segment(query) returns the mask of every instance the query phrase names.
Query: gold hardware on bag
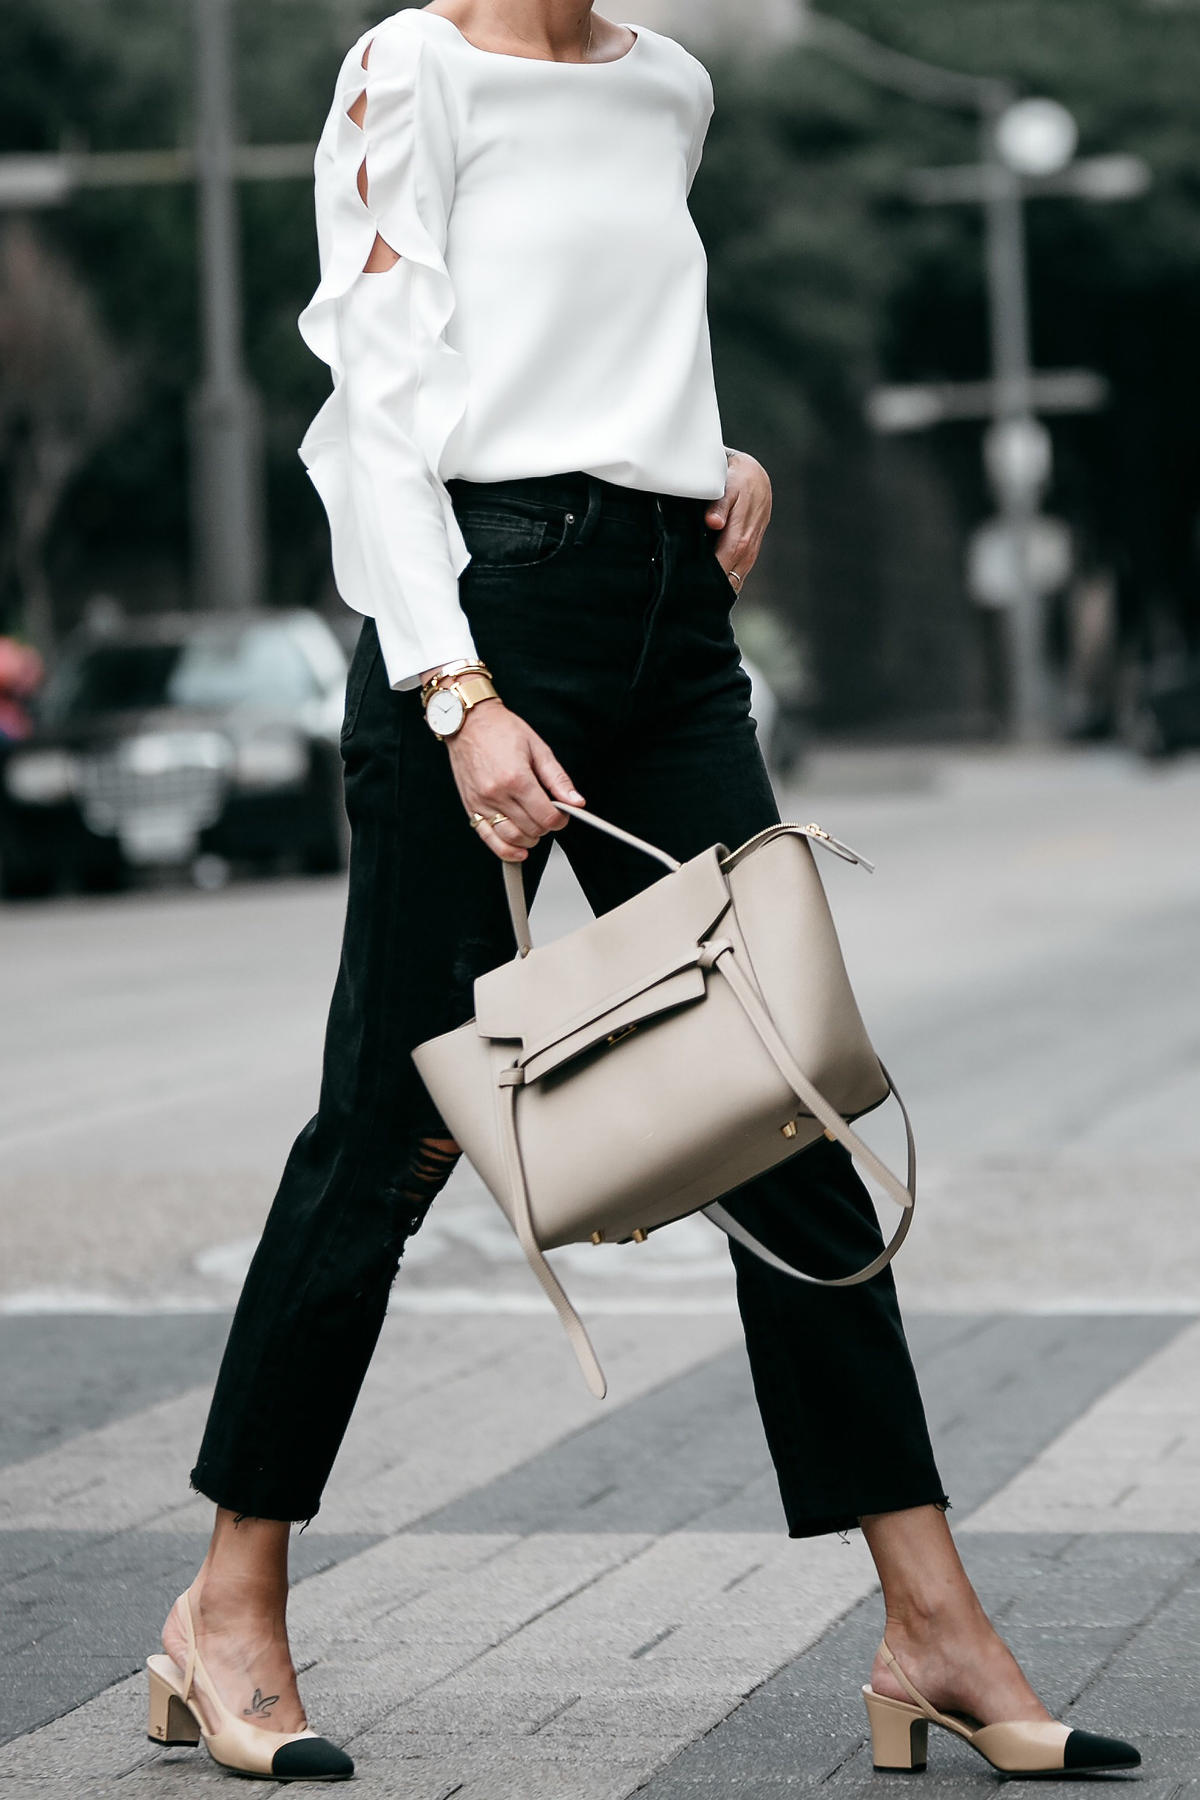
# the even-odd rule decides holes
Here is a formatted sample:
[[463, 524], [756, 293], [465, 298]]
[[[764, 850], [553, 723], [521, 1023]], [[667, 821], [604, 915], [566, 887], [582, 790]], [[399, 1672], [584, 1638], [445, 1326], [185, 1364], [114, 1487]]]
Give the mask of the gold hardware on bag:
[[797, 1136], [798, 1130], [798, 1126], [796, 1120], [790, 1120], [781, 1127], [781, 1134], [787, 1139], [791, 1139]]
[[601, 1245], [604, 1241], [604, 1235], [602, 1231], [596, 1230], [591, 1235], [591, 1243], [596, 1246]]
[[633, 1242], [640, 1244], [646, 1242], [648, 1237], [648, 1232], [642, 1228], [636, 1228], [632, 1234]]
[[607, 1036], [605, 1041], [607, 1045], [612, 1046], [631, 1036], [637, 1029], [636, 1023], [630, 1023]]

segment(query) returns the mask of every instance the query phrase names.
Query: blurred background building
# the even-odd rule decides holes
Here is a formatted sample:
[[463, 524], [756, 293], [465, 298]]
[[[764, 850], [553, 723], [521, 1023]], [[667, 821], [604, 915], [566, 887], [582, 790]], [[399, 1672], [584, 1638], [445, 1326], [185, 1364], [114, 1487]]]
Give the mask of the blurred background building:
[[[728, 440], [759, 455], [776, 482], [777, 520], [743, 607], [743, 636], [792, 717], [823, 736], [963, 740], [1002, 736], [1014, 721], [1010, 542], [984, 533], [1004, 477], [980, 455], [997, 355], [979, 166], [981, 114], [971, 87], [1053, 99], [1078, 127], [1074, 166], [1141, 168], [1122, 196], [1058, 175], [1023, 182], [1032, 369], [1080, 375], [1085, 385], [1032, 404], [1049, 434], [1034, 437], [1027, 500], [1051, 522], [1022, 552], [1018, 576], [1037, 585], [1036, 650], [1053, 696], [1039, 729], [1079, 736], [1131, 735], [1149, 750], [1166, 747], [1153, 695], [1187, 688], [1197, 639], [1200, 472], [1200, 134], [1200, 20], [1187, 0], [826, 0], [818, 13], [792, 0], [640, 0], [633, 19], [679, 35], [709, 62], [719, 103], [692, 206], [710, 256], [713, 343]], [[5, 0], [0, 38], [0, 632], [33, 644], [50, 661], [99, 593], [132, 615], [206, 607], [234, 591], [216, 563], [239, 504], [260, 551], [239, 598], [342, 618], [331, 584], [325, 521], [295, 453], [327, 379], [294, 328], [317, 267], [306, 166], [345, 46], [373, 15], [351, 0]], [[205, 88], [195, 22], [228, 11], [237, 153], [232, 171], [240, 283], [232, 292], [244, 347], [245, 417], [213, 376], [212, 289], [204, 306], [196, 170], [213, 166], [196, 101]], [[250, 460], [235, 468], [212, 528], [212, 445], [237, 441]], [[209, 543], [195, 499], [209, 444]], [[960, 91], [922, 87], [921, 66], [957, 74]], [[204, 221], [209, 249], [225, 227], [210, 190]]]

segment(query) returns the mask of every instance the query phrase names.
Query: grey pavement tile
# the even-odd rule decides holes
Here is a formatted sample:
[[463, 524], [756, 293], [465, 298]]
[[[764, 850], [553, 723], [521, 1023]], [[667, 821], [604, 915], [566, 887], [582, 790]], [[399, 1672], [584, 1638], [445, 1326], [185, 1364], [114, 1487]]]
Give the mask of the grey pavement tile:
[[502, 1477], [428, 1516], [413, 1529], [455, 1533], [612, 1532], [661, 1533], [682, 1528], [738, 1498], [755, 1482], [757, 1505], [736, 1511], [735, 1530], [781, 1530], [784, 1522], [777, 1492], [758, 1481], [771, 1467], [754, 1401], [745, 1353], [739, 1347], [603, 1417]]
[[950, 1322], [916, 1314], [907, 1323], [943, 1480], [957, 1516], [963, 1517], [1006, 1483], [1086, 1408], [1191, 1324], [1191, 1317], [1175, 1315], [1010, 1315], [960, 1317], [957, 1332], [946, 1329]]
[[[440, 1532], [629, 1531], [709, 1530], [772, 1531], [782, 1528], [781, 1509], [743, 1352], [739, 1347], [599, 1419], [511, 1472], [423, 1519], [414, 1529]], [[941, 1317], [917, 1314], [907, 1324], [945, 1483], [959, 1513], [966, 1513], [1011, 1478], [1089, 1404], [1191, 1322], [1179, 1316], [1074, 1317], [980, 1316]]]
[[[783, 1520], [742, 1350], [716, 1358], [577, 1431], [507, 1475], [424, 1517], [414, 1531], [491, 1535], [780, 1531]], [[1008, 1479], [1087, 1404], [1184, 1326], [1180, 1318], [917, 1317], [909, 1329], [947, 1482], [964, 1511]], [[203, 1541], [175, 1533], [14, 1532], [0, 1535], [5, 1624], [0, 1633], [0, 1736], [26, 1732], [135, 1670], [155, 1640], [161, 1617], [202, 1554]], [[966, 1542], [968, 1560], [990, 1602], [1035, 1658], [1041, 1641], [1051, 1686], [1064, 1705], [1095, 1674], [1146, 1614], [1148, 1592], [1161, 1604], [1187, 1575], [1188, 1553], [1179, 1539], [994, 1538], [982, 1533]], [[860, 1607], [817, 1648], [785, 1670], [713, 1732], [696, 1725], [697, 1741], [671, 1779], [709, 1781], [736, 1735], [739, 1766], [749, 1756], [759, 1780], [774, 1783], [782, 1767], [816, 1763], [827, 1780], [842, 1781], [862, 1748], [863, 1722], [859, 1689], [878, 1627]], [[367, 1536], [334, 1539], [307, 1532], [294, 1541], [298, 1579], [379, 1540]], [[568, 1712], [540, 1727], [549, 1745], [587, 1747], [587, 1726]], [[487, 1744], [509, 1742], [520, 1721], [486, 1732], [474, 1707], [473, 1784]], [[460, 1732], [451, 1711], [436, 1738], [449, 1752]], [[731, 1647], [714, 1644], [711, 1677], [717, 1687]], [[1161, 1630], [1145, 1640], [1156, 1671], [1166, 1643]], [[381, 1745], [403, 1721], [374, 1714]], [[312, 1677], [319, 1689], [336, 1682], [332, 1669], [319, 1664]], [[502, 1774], [489, 1767], [484, 1784], [502, 1792]], [[1133, 1661], [1127, 1679], [1149, 1679], [1152, 1672]], [[429, 1594], [430, 1628], [438, 1627], [436, 1593]]]
[[[1043, 1598], [1042, 1610], [1052, 1621], [1104, 1612], [1108, 1569], [1120, 1569], [1122, 1618], [1117, 1625], [1053, 1624], [1047, 1630], [1029, 1624], [1011, 1635], [1033, 1679], [1069, 1723], [1138, 1741], [1145, 1761], [1138, 1794], [1169, 1800], [1200, 1765], [1200, 1710], [1193, 1658], [1182, 1654], [1171, 1679], [1139, 1670], [1137, 1649], [1143, 1633], [1167, 1633], [1175, 1603], [1200, 1567], [1200, 1539], [1133, 1534], [1092, 1540], [1076, 1565], [1071, 1556], [1079, 1540], [990, 1533], [964, 1541], [965, 1561], [988, 1602], [1002, 1618], [1016, 1597], [1035, 1589]], [[910, 1791], [907, 1778], [876, 1775], [871, 1766], [861, 1694], [882, 1624], [879, 1601], [862, 1602], [820, 1642], [769, 1681], [640, 1791], [649, 1800], [688, 1800], [720, 1792], [768, 1794], [821, 1785], [887, 1800], [890, 1792]], [[933, 1732], [923, 1792], [994, 1793], [996, 1777], [978, 1758], [944, 1732]], [[1061, 1788], [1078, 1796], [1078, 1784], [1038, 1782], [1039, 1798]]]
[[117, 1316], [66, 1314], [0, 1317], [0, 1366], [4, 1373], [0, 1398], [0, 1468], [52, 1449], [81, 1431], [92, 1430], [215, 1377], [229, 1325], [229, 1314], [212, 1313]]
[[[21, 1531], [0, 1533], [0, 1744], [46, 1723], [133, 1673], [156, 1647], [163, 1618], [177, 1594], [190, 1582], [206, 1548], [206, 1538], [176, 1533], [130, 1532], [115, 1534]], [[293, 1566], [299, 1580], [336, 1564], [378, 1540], [366, 1536], [323, 1536], [311, 1531], [294, 1537]]]

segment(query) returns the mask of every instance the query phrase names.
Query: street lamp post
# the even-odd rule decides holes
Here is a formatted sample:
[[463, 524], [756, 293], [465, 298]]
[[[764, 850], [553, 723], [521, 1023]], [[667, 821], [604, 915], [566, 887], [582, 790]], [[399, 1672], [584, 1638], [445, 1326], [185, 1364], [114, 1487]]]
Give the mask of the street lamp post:
[[195, 0], [197, 95], [196, 169], [199, 199], [203, 376], [192, 405], [192, 510], [198, 604], [231, 611], [251, 608], [259, 602], [262, 588], [263, 494], [261, 418], [257, 395], [245, 377], [242, 355], [242, 304], [237, 211], [229, 0]]
[[1032, 530], [1043, 484], [1049, 475], [1049, 443], [1045, 427], [1034, 417], [1024, 208], [1020, 177], [1001, 153], [1000, 135], [1015, 97], [1001, 91], [982, 110], [983, 166], [987, 173], [984, 205], [987, 279], [995, 414], [985, 441], [985, 467], [1012, 543], [1014, 586], [1008, 611], [1011, 721], [1014, 737], [1028, 742], [1049, 734], [1053, 721], [1054, 696], [1047, 668], [1042, 598], [1031, 567]]
[[1035, 413], [1090, 411], [1105, 403], [1107, 383], [1088, 370], [1034, 372], [1031, 361], [1023, 202], [1033, 196], [1066, 195], [1097, 201], [1132, 199], [1148, 187], [1151, 173], [1140, 158], [1108, 155], [1074, 160], [1077, 133], [1068, 111], [1052, 99], [1017, 100], [1008, 81], [944, 70], [887, 48], [840, 21], [809, 11], [805, 26], [810, 42], [868, 79], [920, 102], [977, 113], [982, 127], [982, 159], [976, 166], [915, 171], [908, 185], [914, 199], [924, 204], [982, 203], [985, 219], [987, 284], [992, 371], [990, 381], [876, 388], [868, 401], [868, 416], [875, 428], [886, 432], [924, 429], [945, 419], [988, 418], [984, 442], [985, 469], [997, 503], [999, 539], [988, 526], [976, 535], [1001, 552], [999, 575], [989, 602], [1007, 610], [1013, 734], [1024, 739], [1044, 738], [1054, 726], [1056, 697], [1045, 652], [1043, 598], [1063, 574], [1068, 536], [1057, 522], [1039, 517], [1039, 503], [1050, 478], [1052, 455], [1049, 435]]

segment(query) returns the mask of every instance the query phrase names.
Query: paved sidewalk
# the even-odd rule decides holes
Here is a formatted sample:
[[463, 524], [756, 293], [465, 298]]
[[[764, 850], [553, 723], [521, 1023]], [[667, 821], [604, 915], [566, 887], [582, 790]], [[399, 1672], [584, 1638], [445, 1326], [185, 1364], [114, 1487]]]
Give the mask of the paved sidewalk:
[[[879, 859], [878, 876], [822, 863], [867, 1021], [915, 1110], [923, 1162], [921, 1211], [898, 1274], [957, 1533], [984, 1596], [1056, 1710], [1081, 1725], [1138, 1738], [1147, 1759], [1138, 1786], [1158, 1800], [1200, 1799], [1200, 1421], [1200, 766], [1184, 763], [1157, 776], [1110, 757], [915, 756], [827, 759], [793, 807]], [[312, 1717], [356, 1755], [359, 1794], [384, 1800], [687, 1800], [859, 1787], [887, 1800], [903, 1779], [872, 1774], [860, 1697], [880, 1623], [878, 1592], [858, 1537], [789, 1543], [754, 1407], [722, 1240], [703, 1222], [673, 1228], [644, 1246], [560, 1254], [611, 1378], [611, 1400], [593, 1402], [495, 1207], [462, 1170], [415, 1242], [325, 1507], [295, 1543], [294, 1637]], [[232, 1302], [289, 1138], [308, 1113], [343, 901], [338, 883], [312, 882], [4, 911], [0, 916], [0, 984], [34, 1023], [0, 1053], [0, 1800], [182, 1795], [228, 1782], [201, 1751], [160, 1752], [145, 1741], [141, 1661], [203, 1548], [209, 1510], [186, 1485]], [[987, 1767], [939, 1735], [925, 1784], [956, 1795], [995, 1789]], [[576, 902], [560, 871], [538, 903], [542, 935], [570, 927]]]
[[[299, 1539], [294, 1631], [311, 1711], [354, 1749], [364, 1794], [442, 1800], [449, 1794], [618, 1800], [640, 1788], [669, 1797], [870, 1781], [858, 1691], [880, 1621], [870, 1565], [859, 1540], [788, 1541], [732, 1320], [600, 1320], [598, 1328], [617, 1404], [600, 1414], [562, 1355], [553, 1320], [392, 1318], [326, 1510]], [[1053, 1704], [1080, 1721], [1151, 1738], [1148, 1776], [1167, 1794], [1192, 1772], [1200, 1725], [1191, 1691], [1200, 1582], [1195, 1436], [1175, 1442], [1194, 1402], [1200, 1323], [1165, 1314], [1115, 1317], [915, 1316], [912, 1336], [967, 1562]], [[0, 1750], [0, 1796], [151, 1793], [226, 1780], [200, 1752], [157, 1752], [143, 1737], [141, 1661], [168, 1603], [202, 1551], [205, 1508], [185, 1490], [186, 1455], [203, 1413], [207, 1389], [187, 1387], [0, 1471], [0, 1532], [7, 1624], [0, 1668], [7, 1747]], [[934, 1746], [937, 1781], [992, 1783], [950, 1744]], [[154, 1320], [168, 1362], [171, 1340], [194, 1321]], [[1080, 1476], [1095, 1504], [1078, 1517]], [[1132, 1451], [1121, 1428], [1142, 1419]]]

